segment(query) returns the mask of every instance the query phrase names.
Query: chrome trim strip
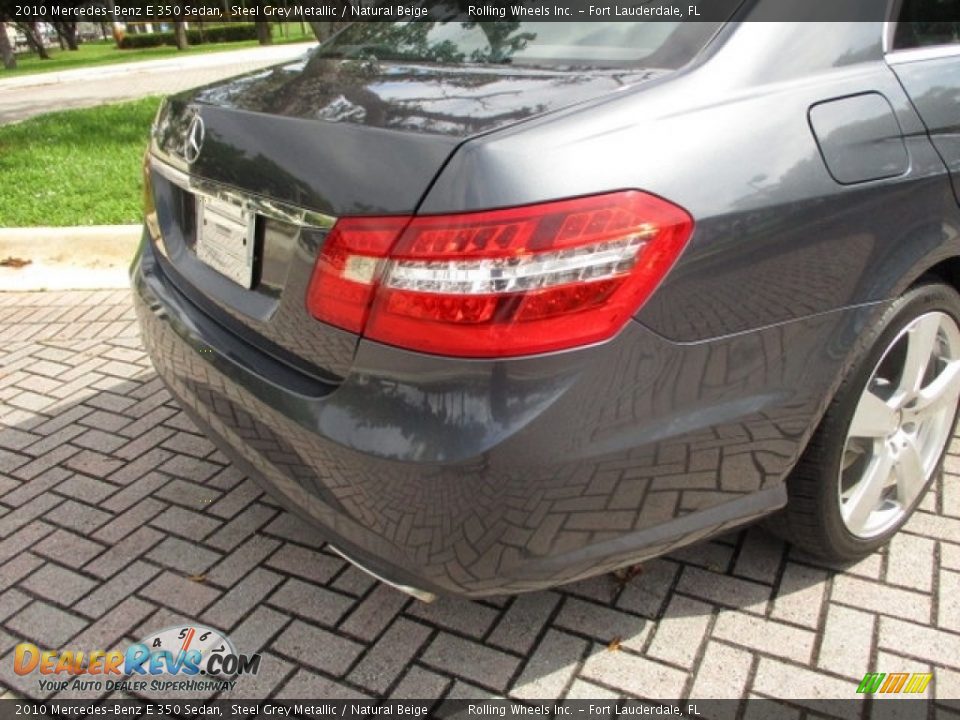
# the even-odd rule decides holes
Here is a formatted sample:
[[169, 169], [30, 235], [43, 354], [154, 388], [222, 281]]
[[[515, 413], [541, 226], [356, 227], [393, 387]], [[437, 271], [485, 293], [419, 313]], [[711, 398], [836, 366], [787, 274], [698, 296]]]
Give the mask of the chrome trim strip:
[[960, 44], [953, 44], [949, 45], [940, 45], [891, 51], [886, 56], [887, 62], [891, 65], [896, 65], [931, 60], [960, 57]]
[[893, 51], [893, 42], [896, 26], [896, 21], [886, 20], [882, 26], [882, 51], [885, 56]]
[[151, 154], [150, 163], [151, 168], [177, 186], [194, 194], [230, 203], [273, 220], [277, 220], [303, 228], [330, 229], [337, 219], [331, 216], [241, 191], [233, 187], [203, 178], [194, 176], [160, 160]]
[[416, 588], [392, 582], [384, 578], [363, 565], [336, 547], [328, 543], [327, 547], [361, 570], [377, 580], [385, 584], [426, 603], [433, 603], [437, 598], [435, 594]]

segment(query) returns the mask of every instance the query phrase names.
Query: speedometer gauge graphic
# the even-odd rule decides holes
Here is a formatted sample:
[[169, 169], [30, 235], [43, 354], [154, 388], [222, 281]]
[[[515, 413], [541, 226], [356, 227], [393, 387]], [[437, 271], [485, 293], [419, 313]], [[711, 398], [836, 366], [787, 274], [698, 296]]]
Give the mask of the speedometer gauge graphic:
[[238, 655], [232, 643], [220, 630], [200, 625], [184, 625], [170, 627], [159, 632], [150, 634], [140, 642], [149, 649], [151, 655], [164, 655], [172, 659], [185, 656], [193, 651], [200, 654], [200, 659], [196, 664], [202, 675], [225, 676], [219, 663], [213, 663], [217, 666], [211, 670], [210, 663], [215, 656], [221, 658]]

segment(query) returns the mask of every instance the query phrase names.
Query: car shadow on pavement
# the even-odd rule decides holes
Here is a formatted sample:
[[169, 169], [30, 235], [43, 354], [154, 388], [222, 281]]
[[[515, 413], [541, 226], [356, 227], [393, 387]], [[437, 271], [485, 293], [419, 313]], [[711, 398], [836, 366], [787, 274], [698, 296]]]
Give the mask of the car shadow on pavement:
[[[116, 687], [39, 689], [37, 673], [12, 673], [14, 645], [25, 640], [44, 649], [107, 650], [145, 639], [173, 626], [213, 627], [225, 632], [240, 653], [261, 653], [259, 673], [240, 677], [229, 691], [139, 692], [144, 697], [305, 698], [387, 697], [428, 699], [508, 696], [520, 699], [674, 697], [742, 697], [767, 687], [757, 669], [758, 658], [779, 667], [825, 667], [819, 647], [830, 627], [825, 615], [829, 592], [855, 595], [882, 576], [882, 553], [849, 567], [831, 568], [799, 554], [758, 528], [727, 534], [628, 569], [534, 594], [471, 601], [447, 597], [426, 605], [372, 579], [328, 549], [314, 530], [283, 510], [228, 462], [188, 419], [162, 385], [134, 336], [70, 341], [56, 338], [9, 347], [0, 361], [0, 555], [0, 686], [26, 697], [91, 698], [117, 695]], [[841, 692], [864, 667], [832, 667], [826, 662], [828, 692]]]

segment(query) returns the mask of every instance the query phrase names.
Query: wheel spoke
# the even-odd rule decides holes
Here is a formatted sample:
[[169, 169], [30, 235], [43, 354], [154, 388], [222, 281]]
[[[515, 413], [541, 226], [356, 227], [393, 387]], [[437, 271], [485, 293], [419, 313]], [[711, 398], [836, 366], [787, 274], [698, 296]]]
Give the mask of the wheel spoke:
[[860, 482], [853, 488], [851, 496], [842, 504], [841, 511], [846, 525], [850, 531], [856, 534], [863, 533], [870, 516], [879, 504], [882, 493], [892, 468], [892, 458], [885, 444], [882, 450], [877, 453], [866, 470]]
[[917, 392], [920, 388], [927, 370], [930, 359], [933, 353], [940, 325], [940, 317], [936, 315], [929, 315], [920, 318], [907, 334], [907, 350], [898, 390], [902, 393], [911, 395]]
[[850, 425], [849, 435], [854, 437], [871, 438], [883, 438], [893, 433], [897, 428], [898, 417], [895, 410], [884, 401], [868, 389], [862, 395]]
[[936, 411], [951, 404], [955, 405], [960, 394], [960, 360], [953, 360], [945, 367], [934, 380], [920, 390], [912, 410], [916, 413], [923, 414]]
[[921, 456], [915, 440], [910, 438], [902, 448], [894, 468], [894, 474], [896, 478], [897, 498], [904, 509], [912, 505], [921, 492], [926, 482], [926, 477]]

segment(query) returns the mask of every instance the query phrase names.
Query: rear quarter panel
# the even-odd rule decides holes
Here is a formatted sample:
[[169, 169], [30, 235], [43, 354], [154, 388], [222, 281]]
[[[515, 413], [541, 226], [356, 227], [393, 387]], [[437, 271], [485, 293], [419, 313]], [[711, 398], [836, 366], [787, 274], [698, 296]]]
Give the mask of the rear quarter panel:
[[[881, 53], [882, 23], [742, 23], [728, 28], [701, 60], [677, 75], [575, 111], [569, 111], [465, 144], [453, 157], [421, 205], [420, 212], [478, 209], [628, 188], [644, 189], [685, 207], [697, 221], [695, 233], [677, 265], [636, 318], [671, 341], [695, 342], [891, 298], [941, 258], [960, 253], [960, 220], [944, 164], [931, 145], [920, 120]], [[809, 124], [809, 111], [816, 103], [868, 92], [879, 93], [889, 101], [905, 139], [910, 162], [904, 175], [842, 186], [830, 175]]]

